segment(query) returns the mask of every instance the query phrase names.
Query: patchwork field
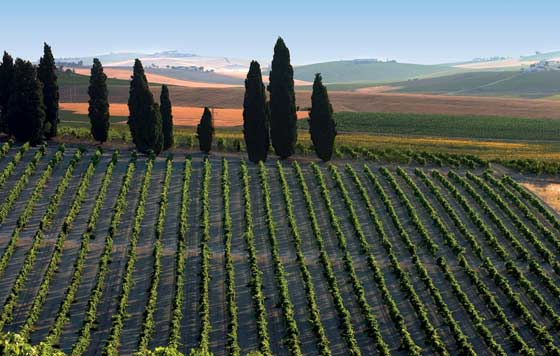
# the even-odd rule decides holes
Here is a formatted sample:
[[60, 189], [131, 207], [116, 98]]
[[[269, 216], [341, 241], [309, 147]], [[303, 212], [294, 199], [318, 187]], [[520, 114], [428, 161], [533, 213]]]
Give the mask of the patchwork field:
[[[193, 107], [173, 106], [173, 122], [175, 126], [197, 126], [203, 113], [204, 109], [200, 107]], [[219, 109], [213, 109], [214, 126], [219, 127], [234, 127], [243, 125], [243, 109]], [[88, 111], [88, 103], [60, 103], [60, 109], [82, 116], [81, 119], [82, 122], [88, 122], [89, 118], [87, 117]], [[125, 123], [129, 114], [128, 104], [111, 104], [110, 107], [111, 116], [115, 118], [120, 118], [119, 122]], [[298, 116], [299, 119], [308, 118], [308, 112], [299, 111]], [[64, 124], [64, 116], [62, 121]]]
[[152, 159], [127, 153], [84, 151], [53, 146], [42, 148], [3, 145], [0, 151], [0, 330], [18, 332], [32, 344], [45, 343], [74, 355], [99, 355], [113, 351], [125, 355], [171, 345], [185, 354], [197, 347], [222, 355], [259, 350], [264, 354], [347, 355], [396, 354], [558, 354], [560, 315], [560, 221], [557, 214], [519, 183], [498, 173], [484, 173], [482, 166], [470, 162], [472, 169], [429, 166], [384, 166], [364, 161], [339, 161], [332, 165], [270, 161], [260, 166], [242, 162], [239, 155], [181, 157]]

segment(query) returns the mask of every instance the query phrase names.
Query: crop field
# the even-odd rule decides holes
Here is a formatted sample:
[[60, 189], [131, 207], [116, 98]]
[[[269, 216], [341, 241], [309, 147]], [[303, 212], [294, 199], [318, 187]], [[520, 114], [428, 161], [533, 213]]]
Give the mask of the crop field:
[[246, 163], [238, 153], [204, 156], [198, 153], [152, 158], [130, 152], [52, 145], [39, 147], [0, 144], [0, 333], [16, 332], [33, 345], [49, 345], [69, 355], [131, 355], [166, 346], [186, 354], [195, 348], [218, 355], [244, 355], [255, 350], [264, 355], [452, 355], [560, 354], [560, 216], [500, 168], [492, 172], [475, 160], [451, 165], [384, 165], [368, 160], [340, 160], [331, 164], [270, 160], [265, 164]]

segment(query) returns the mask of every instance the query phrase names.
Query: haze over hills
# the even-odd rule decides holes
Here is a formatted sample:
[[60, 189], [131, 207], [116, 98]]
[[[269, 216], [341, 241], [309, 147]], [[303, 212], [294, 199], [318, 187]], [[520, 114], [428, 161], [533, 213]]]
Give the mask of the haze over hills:
[[[455, 95], [512, 96], [518, 97], [537, 98], [554, 96], [560, 93], [560, 81], [556, 79], [560, 74], [560, 51], [521, 56], [516, 59], [496, 56], [488, 59], [478, 58], [470, 61], [430, 65], [410, 63], [401, 63], [394, 60], [360, 59], [333, 61], [302, 65], [294, 64], [294, 76], [297, 86], [309, 87], [316, 73], [321, 73], [325, 82], [334, 90], [356, 90], [362, 88], [386, 86], [385, 91]], [[135, 58], [141, 59], [148, 74], [152, 77], [154, 82], [176, 85], [200, 87], [242, 86], [250, 63], [250, 59], [205, 56], [177, 51], [164, 51], [153, 53], [127, 52], [113, 53], [97, 56], [107, 69], [108, 77], [127, 80]], [[78, 74], [88, 75], [89, 64], [93, 59], [93, 55], [84, 57], [60, 58], [58, 62], [66, 66], [77, 66], [76, 70]], [[269, 63], [261, 60], [263, 71], [263, 79], [268, 80]], [[542, 61], [550, 61], [551, 65], [541, 68]]]

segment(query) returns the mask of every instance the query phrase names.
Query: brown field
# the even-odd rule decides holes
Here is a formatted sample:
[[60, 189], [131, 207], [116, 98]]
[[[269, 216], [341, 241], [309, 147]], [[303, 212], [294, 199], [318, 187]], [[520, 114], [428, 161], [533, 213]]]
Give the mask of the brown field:
[[[176, 79], [166, 76], [147, 72], [146, 75], [149, 82], [183, 87], [198, 88], [231, 88], [240, 87], [241, 85], [224, 84], [216, 83], [208, 83]], [[132, 67], [130, 70], [121, 68], [105, 67], [104, 72], [109, 78], [125, 80], [129, 80], [132, 74]], [[244, 80], [246, 76], [246, 73], [240, 72], [219, 72], [220, 74]], [[76, 68], [75, 71], [77, 74], [90, 76], [90, 68]], [[295, 79], [293, 83], [297, 86], [306, 86], [311, 85], [314, 83]], [[268, 76], [263, 76], [264, 83], [268, 83]]]
[[544, 201], [547, 204], [554, 209], [560, 214], [560, 184], [556, 183], [546, 182], [537, 182], [531, 183], [527, 182], [522, 184], [525, 188], [531, 191]]
[[[180, 86], [196, 88], [226, 88], [237, 87], [236, 85], [232, 85], [215, 83], [211, 83], [197, 82], [177, 79], [166, 76], [146, 72], [146, 75], [149, 82], [176, 86]], [[129, 80], [132, 74], [132, 68], [130, 70], [119, 68], [104, 67], [104, 72], [109, 78], [125, 80]], [[75, 68], [75, 73], [88, 76], [90, 75], [90, 69], [86, 68]]]
[[[193, 107], [173, 106], [173, 117], [174, 125], [179, 126], [194, 126], [198, 124], [203, 112], [203, 108], [199, 107]], [[216, 127], [231, 127], [243, 125], [242, 109], [214, 109], [214, 123]], [[60, 109], [70, 111], [77, 114], [87, 115], [88, 111], [88, 103], [60, 103]], [[121, 116], [126, 117], [129, 113], [127, 104], [110, 104], [110, 112], [112, 116]], [[300, 112], [298, 114], [298, 118], [301, 119], [308, 117], [307, 112]]]
[[[478, 115], [503, 116], [529, 118], [560, 118], [560, 100], [498, 98], [488, 97], [452, 96], [421, 94], [342, 92], [333, 91], [329, 93], [335, 111], [368, 112], [390, 112], [459, 115]], [[244, 92], [244, 88], [199, 88], [175, 86], [170, 88], [171, 99], [175, 106], [194, 107], [210, 106], [208, 107], [234, 109], [242, 107]], [[61, 87], [61, 102], [88, 102], [87, 86]], [[127, 103], [129, 91], [128, 86], [110, 86], [110, 103]], [[310, 105], [311, 91], [296, 91], [296, 98], [297, 104], [302, 110]], [[155, 96], [159, 97], [160, 87], [155, 85], [152, 88]]]
[[[471, 63], [457, 65], [453, 67], [471, 69], [486, 69], [507, 68], [511, 68], [525, 66], [529, 66], [540, 61], [535, 60], [529, 61], [522, 61], [518, 59], [507, 59], [494, 61]], [[559, 60], [559, 58], [552, 58], [551, 61], [555, 61]]]

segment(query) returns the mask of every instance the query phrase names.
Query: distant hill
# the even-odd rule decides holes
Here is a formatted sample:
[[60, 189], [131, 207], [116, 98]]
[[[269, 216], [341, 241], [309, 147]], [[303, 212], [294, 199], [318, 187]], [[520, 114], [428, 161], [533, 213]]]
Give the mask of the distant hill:
[[553, 51], [555, 52], [540, 53], [533, 55], [519, 57], [523, 61], [536, 61], [547, 60], [551, 59], [560, 58], [560, 51]]
[[439, 77], [390, 83], [394, 86], [399, 87], [398, 92], [413, 93], [431, 93], [453, 95], [477, 95], [500, 96], [509, 96], [529, 98], [541, 98], [555, 95], [560, 93], [560, 71], [532, 72], [534, 73], [513, 71], [509, 72], [505, 71], [491, 72], [477, 72], [463, 73]]
[[147, 53], [128, 52], [124, 53], [113, 53], [94, 56], [63, 58], [59, 58], [55, 61], [62, 63], [77, 63], [81, 62], [86, 67], [91, 66], [93, 58], [97, 58], [102, 62], [105, 67], [132, 67], [136, 58], [140, 59], [145, 67], [170, 68], [174, 67], [178, 68], [199, 67], [209, 71], [224, 72], [222, 73], [230, 72], [235, 73], [239, 71], [246, 72], [249, 67], [250, 61], [245, 59], [240, 59], [224, 57], [219, 57], [201, 56], [190, 53], [184, 53], [176, 51], [163, 51], [165, 52]]
[[386, 82], [408, 80], [408, 79], [428, 77], [446, 75], [463, 72], [464, 70], [447, 66], [437, 65], [426, 65], [390, 62], [377, 62], [354, 60], [349, 60], [345, 61], [340, 61], [320, 63], [294, 67], [294, 75], [296, 79], [312, 82], [316, 73], [321, 73], [325, 82], [330, 83], [373, 82]]
[[194, 71], [180, 69], [160, 68], [155, 68], [147, 67], [146, 72], [181, 80], [209, 83], [214, 83], [236, 85], [241, 85], [245, 82], [239, 77], [225, 75], [218, 72]]

